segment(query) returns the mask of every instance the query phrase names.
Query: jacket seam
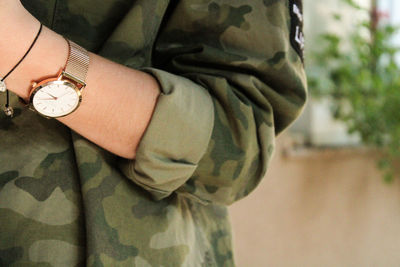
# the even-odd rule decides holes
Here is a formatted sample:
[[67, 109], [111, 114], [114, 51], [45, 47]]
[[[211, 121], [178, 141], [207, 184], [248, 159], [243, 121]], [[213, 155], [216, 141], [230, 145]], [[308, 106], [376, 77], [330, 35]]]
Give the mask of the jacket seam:
[[54, 30], [55, 15], [56, 15], [57, 10], [58, 0], [55, 0], [53, 11], [53, 15], [51, 23], [51, 27], [50, 28]]

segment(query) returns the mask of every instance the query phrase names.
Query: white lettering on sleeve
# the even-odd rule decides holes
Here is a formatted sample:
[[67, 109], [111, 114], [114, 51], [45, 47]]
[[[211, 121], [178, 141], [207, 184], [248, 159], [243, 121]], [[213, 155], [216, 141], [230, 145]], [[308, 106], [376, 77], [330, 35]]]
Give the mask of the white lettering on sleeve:
[[297, 16], [302, 23], [303, 20], [303, 16], [300, 10], [296, 4], [293, 4], [293, 11]]
[[304, 35], [300, 29], [299, 25], [298, 27], [297, 25], [296, 28], [295, 41], [299, 44], [301, 49], [304, 49], [304, 43], [305, 43], [304, 39]]

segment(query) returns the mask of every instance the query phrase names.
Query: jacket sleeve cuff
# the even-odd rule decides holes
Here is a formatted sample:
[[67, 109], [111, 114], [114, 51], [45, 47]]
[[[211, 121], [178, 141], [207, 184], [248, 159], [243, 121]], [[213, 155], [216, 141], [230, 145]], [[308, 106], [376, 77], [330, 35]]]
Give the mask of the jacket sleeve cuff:
[[149, 124], [138, 146], [135, 159], [131, 160], [123, 158], [118, 158], [118, 166], [124, 175], [143, 188], [151, 193], [154, 199], [159, 200], [169, 195], [187, 181], [195, 171], [198, 163], [206, 151], [211, 138], [214, 122], [214, 107], [210, 94], [206, 89], [186, 78], [157, 69], [148, 67], [139, 70], [149, 73], [159, 82], [161, 91], [153, 114]]

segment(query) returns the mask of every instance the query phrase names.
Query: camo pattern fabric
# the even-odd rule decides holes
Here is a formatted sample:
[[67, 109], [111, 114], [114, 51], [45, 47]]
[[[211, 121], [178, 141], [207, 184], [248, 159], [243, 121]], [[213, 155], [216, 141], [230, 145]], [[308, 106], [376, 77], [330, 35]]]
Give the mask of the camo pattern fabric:
[[[291, 19], [289, 13], [289, 2], [282, 0], [174, 0], [22, 0], [23, 5], [46, 26], [74, 41], [92, 52], [129, 67], [142, 70], [154, 76], [160, 84], [160, 95], [151, 121], [139, 145], [135, 159], [131, 160], [119, 157], [97, 146], [56, 120], [46, 120], [18, 103], [18, 97], [11, 93], [11, 106], [15, 107], [15, 115], [11, 120], [0, 111], [0, 266], [235, 266], [228, 206], [249, 194], [262, 181], [274, 149], [275, 136], [284, 130], [300, 113], [306, 100], [306, 81], [302, 59], [290, 44]], [[4, 106], [5, 96], [1, 94], [0, 105]]]

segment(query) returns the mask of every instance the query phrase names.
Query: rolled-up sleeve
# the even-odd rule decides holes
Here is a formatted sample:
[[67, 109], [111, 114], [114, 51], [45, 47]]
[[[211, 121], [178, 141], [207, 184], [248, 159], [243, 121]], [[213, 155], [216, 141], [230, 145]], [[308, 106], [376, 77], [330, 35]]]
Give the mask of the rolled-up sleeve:
[[161, 91], [151, 120], [139, 144], [134, 161], [120, 158], [119, 166], [124, 174], [152, 193], [156, 199], [160, 199], [170, 194], [188, 180], [196, 169], [198, 163], [205, 153], [210, 141], [214, 119], [214, 108], [210, 95], [205, 89], [186, 78], [153, 68], [143, 68], [142, 70], [154, 76], [159, 83]]
[[306, 100], [306, 81], [303, 63], [299, 55], [290, 43], [290, 32], [291, 24], [288, 1], [198, 1], [189, 0], [176, 2], [170, 11], [155, 43], [152, 67], [140, 69], [154, 76], [160, 85], [161, 92], [151, 120], [140, 142], [134, 160], [120, 158], [118, 163], [124, 175], [151, 193], [156, 201], [175, 193], [205, 204], [211, 203], [228, 205], [250, 194], [264, 177], [275, 146], [275, 137], [292, 123], [302, 110]]

